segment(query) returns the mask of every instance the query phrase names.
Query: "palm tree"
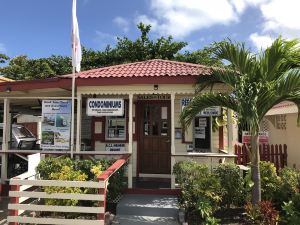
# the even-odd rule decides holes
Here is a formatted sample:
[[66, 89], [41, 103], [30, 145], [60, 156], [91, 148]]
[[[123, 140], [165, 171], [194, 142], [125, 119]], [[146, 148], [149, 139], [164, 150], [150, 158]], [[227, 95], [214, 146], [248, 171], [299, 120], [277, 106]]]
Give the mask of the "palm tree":
[[[181, 112], [180, 120], [184, 128], [190, 124], [196, 115], [205, 108], [213, 106], [219, 106], [229, 108], [237, 113], [239, 124], [250, 132], [251, 136], [251, 143], [247, 149], [250, 156], [251, 176], [254, 185], [252, 189], [252, 203], [257, 204], [261, 199], [261, 188], [259, 164], [260, 158], [258, 149], [259, 145], [258, 136], [260, 122], [268, 111], [275, 105], [286, 100], [293, 102], [298, 106], [298, 125], [300, 125], [300, 50], [299, 40], [285, 40], [278, 37], [270, 47], [258, 54], [254, 54], [245, 48], [245, 44], [236, 43], [228, 40], [218, 43], [215, 52], [216, 56], [223, 60], [229, 61], [229, 65], [224, 68], [212, 68], [212, 72], [211, 79], [207, 80], [199, 79], [196, 85], [196, 94], [188, 106]], [[215, 92], [211, 89], [207, 92], [201, 92], [205, 89], [218, 83], [223, 83], [227, 85], [229, 89], [228, 93]]]

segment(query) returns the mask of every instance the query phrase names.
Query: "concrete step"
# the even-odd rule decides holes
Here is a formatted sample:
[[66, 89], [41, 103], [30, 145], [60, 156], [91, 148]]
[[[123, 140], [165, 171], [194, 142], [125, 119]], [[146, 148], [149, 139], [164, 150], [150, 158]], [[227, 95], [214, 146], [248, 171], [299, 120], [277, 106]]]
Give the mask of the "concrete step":
[[178, 202], [176, 196], [164, 195], [142, 195], [138, 194], [134, 195], [130, 194], [124, 196], [118, 204], [117, 207], [116, 214], [117, 216], [122, 215], [142, 216], [151, 217], [169, 217], [178, 218]]
[[159, 217], [143, 216], [123, 215], [117, 215], [112, 223], [112, 225], [179, 225], [179, 224], [175, 218], [171, 217]]

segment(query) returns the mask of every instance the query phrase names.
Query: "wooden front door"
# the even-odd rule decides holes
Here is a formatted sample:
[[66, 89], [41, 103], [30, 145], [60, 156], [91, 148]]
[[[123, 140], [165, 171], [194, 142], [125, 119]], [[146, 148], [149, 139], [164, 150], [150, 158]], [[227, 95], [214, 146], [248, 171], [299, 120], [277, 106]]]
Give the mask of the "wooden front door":
[[145, 102], [140, 102], [139, 107], [139, 135], [139, 173], [158, 174], [170, 174], [171, 170], [171, 152], [170, 117], [170, 103], [166, 101], [154, 102], [149, 101]]

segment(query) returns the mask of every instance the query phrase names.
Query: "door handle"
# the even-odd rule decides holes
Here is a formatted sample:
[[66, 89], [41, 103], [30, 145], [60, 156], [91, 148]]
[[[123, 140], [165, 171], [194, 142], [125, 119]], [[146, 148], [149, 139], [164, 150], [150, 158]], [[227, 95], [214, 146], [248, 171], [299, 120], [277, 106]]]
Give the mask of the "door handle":
[[168, 143], [172, 142], [169, 140], [164, 141], [167, 143]]

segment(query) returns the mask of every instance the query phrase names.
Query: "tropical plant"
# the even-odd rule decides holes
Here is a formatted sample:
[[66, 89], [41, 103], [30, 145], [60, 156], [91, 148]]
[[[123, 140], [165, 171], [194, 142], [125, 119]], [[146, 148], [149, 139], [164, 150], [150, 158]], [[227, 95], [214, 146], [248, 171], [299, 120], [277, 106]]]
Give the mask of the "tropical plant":
[[198, 163], [194, 161], [184, 161], [180, 162], [177, 162], [174, 166], [173, 172], [179, 185], [181, 190], [181, 194], [179, 199], [179, 203], [180, 207], [184, 209], [188, 214], [199, 213], [202, 219], [209, 217], [217, 210], [222, 199], [223, 194], [223, 190], [221, 186], [219, 178], [215, 174], [211, 173], [207, 166]]
[[300, 193], [300, 171], [297, 170], [292, 168], [286, 167], [282, 169], [281, 169], [279, 173], [280, 179], [280, 185], [278, 191], [274, 197], [274, 202], [277, 206], [281, 206], [283, 202], [289, 202], [296, 195]]
[[291, 225], [298, 224], [300, 220], [300, 194], [298, 193], [288, 202], [284, 202], [284, 205], [282, 206], [283, 212], [284, 210], [283, 219], [282, 219], [287, 225]]
[[276, 172], [276, 168], [274, 164], [270, 162], [262, 161], [260, 163], [261, 187], [262, 195], [262, 197], [263, 200], [268, 200], [273, 202], [278, 192], [280, 185], [280, 178], [277, 174]]
[[219, 166], [214, 169], [214, 173], [220, 179], [221, 185], [224, 190], [224, 194], [222, 200], [222, 206], [225, 206], [229, 208], [232, 205], [238, 206], [242, 206], [245, 204], [247, 196], [246, 181], [243, 177], [240, 172], [240, 168], [237, 165], [233, 164], [220, 164]]
[[[227, 107], [237, 113], [239, 124], [250, 132], [251, 136], [251, 143], [247, 149], [250, 156], [253, 185], [252, 192], [252, 203], [257, 204], [261, 199], [261, 186], [259, 165], [260, 159], [258, 148], [259, 144], [258, 137], [258, 132], [261, 130], [259, 125], [266, 113], [275, 105], [285, 100], [293, 102], [300, 108], [300, 73], [299, 69], [300, 63], [300, 48], [298, 40], [292, 40], [288, 41], [278, 37], [269, 48], [256, 54], [247, 49], [244, 44], [236, 43], [229, 40], [218, 43], [214, 53], [221, 59], [225, 60], [230, 64], [225, 68], [219, 68], [213, 67], [210, 79], [199, 77], [196, 87], [196, 95], [189, 104], [181, 113], [180, 118], [183, 127], [188, 126], [199, 112], [208, 107], [215, 106]], [[222, 92], [216, 92], [211, 88], [209, 92], [208, 88], [221, 83], [225, 84], [228, 88], [226, 93]], [[297, 122], [300, 124], [300, 109]], [[207, 89], [207, 92], [202, 92]]]
[[271, 202], [272, 201], [261, 201], [263, 202], [259, 202], [257, 205], [253, 205], [250, 203], [246, 204], [245, 208], [247, 219], [249, 224], [258, 225], [277, 225], [279, 220], [279, 213], [273, 206]]

